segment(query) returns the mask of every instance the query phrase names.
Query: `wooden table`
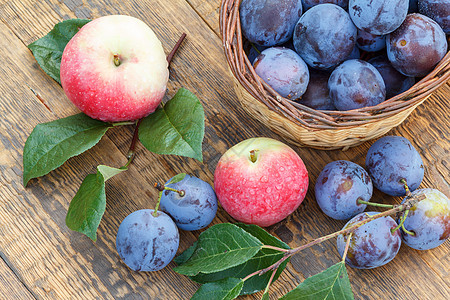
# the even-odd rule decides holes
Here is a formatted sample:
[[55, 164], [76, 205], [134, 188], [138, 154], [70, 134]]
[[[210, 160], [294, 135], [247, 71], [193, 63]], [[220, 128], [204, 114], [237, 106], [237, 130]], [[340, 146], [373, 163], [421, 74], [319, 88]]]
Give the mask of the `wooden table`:
[[[154, 181], [163, 182], [179, 172], [191, 173], [211, 183], [218, 159], [227, 148], [244, 139], [256, 136], [265, 136], [283, 140], [243, 111], [232, 88], [232, 80], [225, 61], [218, 29], [219, 0], [62, 0], [29, 1], [19, 0], [0, 0], [0, 113], [0, 299], [187, 299], [194, 293], [199, 285], [172, 271], [173, 263], [162, 271], [138, 273], [131, 271], [121, 261], [115, 249], [115, 236], [119, 225], [126, 215], [138, 209], [154, 207], [158, 192], [151, 186]], [[49, 32], [57, 22], [71, 18], [93, 18], [111, 14], [128, 14], [142, 19], [155, 30], [168, 53], [183, 31], [188, 36], [172, 63], [167, 97], [172, 96], [181, 86], [190, 89], [202, 100], [206, 115], [206, 132], [203, 145], [204, 163], [185, 158], [152, 154], [139, 144], [136, 158], [129, 171], [113, 178], [107, 184], [107, 209], [98, 231], [97, 243], [65, 226], [66, 211], [83, 178], [101, 164], [119, 167], [127, 161], [125, 157], [133, 131], [132, 127], [111, 129], [98, 145], [89, 151], [69, 161], [48, 175], [31, 181], [26, 189], [22, 184], [22, 154], [25, 141], [36, 124], [75, 114], [79, 111], [69, 102], [60, 86], [41, 70], [26, 46]], [[402, 246], [398, 255], [391, 263], [373, 270], [347, 269], [356, 299], [450, 299], [450, 245], [448, 241], [436, 249], [421, 252]], [[407, 137], [422, 155], [426, 166], [425, 177], [421, 187], [435, 187], [449, 196], [450, 145], [449, 138], [450, 87], [447, 83], [422, 105], [400, 126], [388, 134]], [[366, 153], [372, 141], [346, 151], [321, 151], [305, 148], [294, 148], [304, 160], [310, 173], [310, 189], [304, 202], [291, 217], [267, 229], [293, 247], [342, 228], [344, 222], [331, 220], [322, 213], [315, 202], [312, 188], [321, 169], [329, 162], [340, 159], [350, 160], [363, 165]], [[339, 259], [334, 240], [306, 250], [294, 257], [281, 277], [271, 288], [271, 299], [278, 298], [307, 278], [336, 263]], [[179, 253], [187, 248], [201, 233], [197, 232], [182, 232]], [[223, 210], [219, 209], [214, 224], [233, 221]], [[393, 200], [376, 190], [374, 200], [387, 202]], [[40, 94], [43, 103], [34, 95], [30, 88]], [[259, 299], [260, 293], [246, 298]]]

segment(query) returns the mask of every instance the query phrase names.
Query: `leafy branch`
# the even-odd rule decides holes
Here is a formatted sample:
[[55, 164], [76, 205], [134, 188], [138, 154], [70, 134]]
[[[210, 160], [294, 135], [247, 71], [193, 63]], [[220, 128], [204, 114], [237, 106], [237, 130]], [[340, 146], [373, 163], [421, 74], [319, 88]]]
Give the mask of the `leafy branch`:
[[316, 239], [306, 244], [293, 249], [287, 250], [283, 250], [285, 253], [283, 258], [278, 262], [271, 266], [260, 271], [258, 274], [263, 274], [266, 272], [277, 268], [279, 264], [293, 255], [305, 249], [330, 239], [336, 237], [340, 235], [345, 235], [351, 233], [356, 229], [376, 219], [396, 214], [400, 212], [407, 211], [417, 203], [425, 198], [424, 194], [417, 197], [412, 197], [407, 201], [403, 204], [399, 205], [395, 205], [395, 207], [380, 213], [371, 216], [349, 227], [343, 229], [322, 237]]
[[[354, 299], [345, 266], [345, 259], [348, 252], [352, 234], [358, 228], [376, 219], [405, 212], [409, 210], [420, 201], [426, 198], [423, 194], [413, 196], [409, 193], [404, 203], [393, 207], [383, 212], [368, 216], [367, 218], [353, 225], [295, 248], [281, 246], [273, 241], [280, 241], [260, 227], [253, 225], [238, 224], [234, 225], [226, 223], [213, 226], [200, 235], [198, 241], [174, 260], [180, 265], [173, 269], [177, 272], [188, 276], [193, 280], [203, 284], [191, 299], [206, 299], [214, 295], [214, 299], [233, 299], [239, 295], [237, 290], [243, 290], [247, 282], [267, 275], [263, 285], [259, 284], [253, 292], [264, 290], [263, 299], [268, 297], [269, 288], [283, 270], [291, 257], [305, 249], [341, 235], [347, 238], [342, 260], [324, 271], [308, 278], [280, 299], [310, 299], [313, 294], [315, 299], [327, 299], [332, 293], [336, 299]], [[274, 259], [270, 263], [266, 260], [264, 265], [258, 265], [246, 269], [246, 272], [236, 272], [236, 268], [245, 266], [263, 251], [272, 255]], [[254, 245], [245, 240], [241, 240], [237, 233], [239, 228], [252, 228], [248, 233], [261, 242], [259, 244], [253, 239]], [[222, 228], [229, 235], [236, 234], [233, 245], [223, 236]], [[205, 261], [215, 264], [212, 269], [204, 268]], [[245, 255], [236, 254], [236, 250], [245, 251], [253, 249]], [[229, 259], [233, 261], [233, 264], [221, 263]], [[196, 278], [206, 276], [207, 280], [200, 281]], [[226, 245], [228, 250], [221, 249], [219, 245]], [[265, 240], [261, 238], [261, 232], [265, 232]], [[214, 276], [218, 274], [224, 276]]]
[[[149, 150], [157, 154], [180, 155], [194, 158], [202, 162], [202, 143], [204, 135], [204, 112], [201, 103], [194, 94], [185, 89], [181, 88], [172, 99], [161, 105], [155, 112], [140, 120], [114, 123], [107, 123], [92, 119], [82, 113], [50, 122], [37, 125], [32, 132], [25, 143], [23, 157], [23, 185], [27, 185], [31, 179], [43, 176], [59, 167], [70, 158], [78, 155], [88, 150], [97, 144], [110, 128], [120, 126], [135, 125], [133, 137], [128, 151], [126, 155], [127, 163], [119, 169], [115, 168], [99, 165], [96, 173], [87, 175], [70, 204], [66, 218], [66, 225], [71, 229], [84, 234], [95, 241], [97, 237], [96, 232], [106, 208], [105, 182], [112, 177], [126, 170], [132, 162], [135, 156], [135, 150], [138, 139]], [[28, 46], [38, 63], [45, 72], [59, 83], [61, 57], [65, 46], [83, 25], [87, 24], [90, 20], [73, 19], [56, 24], [50, 33]], [[184, 32], [166, 58], [169, 65], [186, 36]]]

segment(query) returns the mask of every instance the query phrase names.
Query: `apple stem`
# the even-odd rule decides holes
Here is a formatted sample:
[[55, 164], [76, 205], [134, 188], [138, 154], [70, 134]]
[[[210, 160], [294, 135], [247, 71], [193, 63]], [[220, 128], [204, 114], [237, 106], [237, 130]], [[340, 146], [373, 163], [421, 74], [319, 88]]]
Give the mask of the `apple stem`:
[[131, 144], [128, 152], [126, 156], [128, 160], [127, 165], [126, 163], [125, 167], [128, 167], [131, 163], [134, 158], [135, 154], [135, 149], [138, 138], [138, 130], [141, 123], [142, 119], [139, 119], [136, 124]]
[[[138, 138], [138, 130], [141, 123], [142, 119], [139, 119], [137, 122], [130, 147], [126, 157], [128, 161], [124, 167], [127, 168], [131, 163], [134, 158], [135, 154], [135, 149]], [[186, 36], [186, 33], [183, 33], [174, 47], [167, 57], [167, 63], [168, 61], [169, 65], [174, 55], [177, 51]], [[121, 65], [120, 64], [120, 60], [119, 55], [115, 54], [114, 57], [114, 64], [117, 66]], [[128, 121], [126, 122], [122, 122], [114, 124], [112, 125], [114, 126], [125, 125], [129, 125], [134, 123], [134, 121]], [[184, 192], [183, 190], [181, 194], [179, 191], [180, 196], [184, 196]]]
[[118, 54], [114, 54], [114, 62], [115, 66], [119, 66], [121, 64], [120, 59]]
[[176, 44], [175, 45], [172, 50], [167, 57], [167, 61], [170, 66], [170, 64], [174, 55], [177, 51], [181, 44], [185, 38], [186, 37], [186, 33], [183, 33]]
[[258, 150], [251, 150], [250, 153], [250, 159], [254, 164], [257, 160], [257, 154]]

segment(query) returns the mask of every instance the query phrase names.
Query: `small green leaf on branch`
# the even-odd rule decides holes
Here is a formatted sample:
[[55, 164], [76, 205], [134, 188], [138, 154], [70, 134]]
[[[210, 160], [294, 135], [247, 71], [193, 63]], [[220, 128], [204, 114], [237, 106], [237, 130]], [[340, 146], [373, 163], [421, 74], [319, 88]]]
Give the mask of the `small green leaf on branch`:
[[[244, 278], [248, 275], [254, 272], [268, 267], [280, 260], [285, 254], [271, 249], [262, 248], [257, 254], [243, 264], [228, 269], [220, 272], [209, 274], [205, 274], [201, 273], [191, 278], [193, 280], [200, 283], [204, 283], [219, 280], [223, 278], [229, 277]], [[237, 225], [258, 239], [265, 245], [269, 245], [287, 249], [291, 249], [288, 245], [278, 239], [259, 226], [240, 223], [234, 224]], [[264, 274], [252, 277], [246, 280], [243, 288], [241, 291], [241, 295], [255, 293], [265, 288], [269, 281], [273, 270]], [[273, 281], [277, 280], [279, 276], [285, 268], [289, 260], [285, 260], [278, 268], [274, 277]]]
[[35, 58], [43, 70], [56, 81], [60, 84], [60, 67], [62, 54], [65, 47], [72, 37], [77, 33], [79, 29], [90, 21], [86, 19], [70, 19], [56, 24], [52, 30], [47, 35], [32, 43], [28, 47], [32, 52]]
[[96, 232], [106, 207], [105, 181], [101, 173], [96, 174], [90, 174], [86, 176], [74, 198], [71, 201], [66, 217], [66, 224], [70, 229], [84, 234], [94, 241], [98, 238]]
[[66, 217], [66, 224], [70, 229], [84, 234], [94, 241], [98, 238], [96, 233], [101, 220], [106, 208], [106, 204], [105, 181], [113, 176], [125, 171], [127, 169], [118, 169], [102, 165], [97, 166], [97, 173], [87, 175], [70, 204]]
[[288, 300], [293, 299], [297, 300], [308, 299], [322, 300], [329, 299], [338, 299], [347, 300], [354, 299], [350, 283], [344, 262], [340, 262], [336, 264], [316, 275], [309, 277], [294, 289], [279, 299], [282, 300]]
[[[262, 248], [257, 254], [247, 261], [242, 264], [218, 272], [206, 274], [202, 273], [189, 277], [194, 281], [205, 284], [205, 283], [218, 281], [229, 277], [244, 278], [248, 275], [253, 273], [261, 269], [267, 268], [282, 258], [284, 254], [278, 251], [272, 249]], [[234, 224], [237, 225], [258, 239], [264, 244], [286, 249], [290, 249], [288, 245], [278, 239], [266, 231], [262, 228], [255, 225], [251, 225], [240, 223]], [[242, 295], [255, 293], [264, 289], [267, 285], [273, 272], [268, 272], [260, 276], [254, 276], [246, 280], [240, 294]], [[189, 258], [194, 252], [197, 246], [197, 241], [191, 247], [186, 250], [175, 259], [175, 262], [180, 265], [189, 259]], [[273, 279], [274, 282], [279, 276], [286, 266], [288, 259], [279, 266]]]
[[269, 294], [268, 292], [265, 292], [262, 297], [261, 300], [269, 300], [270, 299]]
[[71, 116], [46, 123], [39, 124], [35, 127], [25, 143], [23, 155], [23, 165], [24, 169], [23, 176], [23, 183], [25, 187], [30, 179], [42, 176], [57, 168], [70, 158], [80, 154], [96, 145], [109, 128], [111, 128], [111, 124], [92, 119], [81, 112], [80, 114]]
[[108, 179], [109, 179], [118, 174], [122, 172], [128, 170], [125, 168], [119, 168], [119, 169], [111, 167], [104, 165], [99, 165], [97, 168], [98, 171], [103, 175], [105, 183]]
[[263, 244], [256, 238], [238, 226], [228, 223], [214, 225], [200, 234], [197, 247], [191, 257], [185, 262], [173, 270], [179, 273], [188, 276], [193, 276], [199, 273], [215, 273], [241, 264], [249, 260], [262, 248]]
[[159, 108], [153, 113], [143, 119], [139, 129], [139, 138], [143, 145], [149, 150], [158, 154], [166, 154], [179, 155], [194, 158], [202, 162], [202, 143], [204, 135], [204, 119], [205, 119], [203, 107], [197, 97], [187, 89], [181, 88], [172, 99], [167, 102], [164, 106]]
[[234, 224], [236, 225], [243, 229], [254, 236], [255, 237], [259, 239], [263, 244], [277, 247], [285, 249], [291, 249], [288, 245], [274, 236], [270, 234], [264, 229], [256, 225], [250, 224], [238, 223]]
[[201, 286], [192, 297], [191, 300], [212, 300], [210, 299], [219, 300], [230, 300], [234, 299], [239, 296], [241, 290], [243, 286], [244, 282], [242, 279], [232, 278], [227, 278], [219, 281], [215, 282], [208, 283]]
[[186, 262], [192, 255], [197, 247], [198, 243], [198, 241], [195, 241], [191, 246], [182, 253], [181, 254], [174, 258], [174, 262], [179, 265], [180, 265]]
[[180, 173], [173, 177], [172, 178], [166, 185], [171, 184], [173, 184], [177, 183], [181, 181], [185, 178], [187, 174], [185, 173]]

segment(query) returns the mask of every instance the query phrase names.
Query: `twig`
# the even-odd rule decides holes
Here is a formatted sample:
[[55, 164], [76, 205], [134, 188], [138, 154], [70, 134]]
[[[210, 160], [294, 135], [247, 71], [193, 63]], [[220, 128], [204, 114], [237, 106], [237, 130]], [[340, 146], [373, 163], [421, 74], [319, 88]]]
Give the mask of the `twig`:
[[[135, 149], [138, 138], [138, 130], [141, 123], [142, 119], [139, 119], [137, 122], [130, 147], [126, 157], [127, 157], [128, 161], [123, 168], [127, 168], [131, 163], [135, 155]], [[183, 33], [176, 44], [173, 48], [169, 54], [166, 59], [169, 65], [170, 65], [171, 62], [173, 57], [182, 43], [186, 36], [186, 33]]]
[[168, 62], [170, 66], [170, 64], [174, 55], [178, 49], [185, 38], [186, 37], [186, 33], [183, 33], [174, 47], [167, 57], [167, 62]]
[[403, 205], [397, 205], [393, 208], [388, 210], [371, 216], [357, 223], [352, 226], [333, 233], [316, 239], [304, 245], [286, 251], [284, 255], [281, 259], [270, 266], [254, 273], [261, 275], [271, 270], [277, 269], [284, 261], [293, 255], [303, 250], [312, 246], [323, 242], [329, 239], [352, 232], [356, 229], [365, 224], [373, 220], [383, 217], [391, 215], [407, 210], [411, 209], [415, 204], [422, 200], [426, 198], [425, 195], [417, 195], [413, 196], [409, 195]]

